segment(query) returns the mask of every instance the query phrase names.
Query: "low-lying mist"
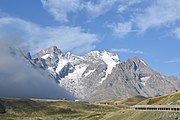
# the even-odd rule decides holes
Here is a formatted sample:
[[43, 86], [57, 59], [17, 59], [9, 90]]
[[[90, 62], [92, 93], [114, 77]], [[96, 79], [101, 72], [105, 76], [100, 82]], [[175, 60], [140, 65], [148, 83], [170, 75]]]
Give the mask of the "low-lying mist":
[[12, 47], [17, 47], [22, 42], [19, 40], [12, 40], [1, 38], [0, 41], [0, 97], [6, 97], [27, 98], [61, 98], [74, 99], [74, 97], [72, 96], [66, 91], [55, 83], [56, 82], [46, 75], [40, 74], [40, 72], [32, 67], [32, 66], [21, 57], [16, 55], [12, 55]]

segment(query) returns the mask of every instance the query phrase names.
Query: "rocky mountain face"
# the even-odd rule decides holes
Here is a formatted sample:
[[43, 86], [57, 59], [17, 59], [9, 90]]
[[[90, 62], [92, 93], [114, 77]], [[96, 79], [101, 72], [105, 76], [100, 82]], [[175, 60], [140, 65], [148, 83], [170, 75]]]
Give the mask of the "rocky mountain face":
[[150, 97], [162, 95], [169, 93], [174, 92], [180, 89], [180, 79], [173, 77], [162, 75], [150, 68], [144, 61], [137, 57], [132, 58], [124, 62], [120, 62], [118, 55], [105, 51], [101, 52], [97, 51], [93, 51], [83, 56], [77, 56], [70, 53], [65, 53], [67, 54], [62, 53], [60, 49], [54, 46], [41, 51], [34, 57], [36, 58], [31, 58], [30, 54], [25, 55], [26, 57], [32, 65], [44, 70], [48, 72], [57, 82], [60, 86], [62, 86], [76, 97], [83, 100], [94, 101], [107, 99], [118, 98], [126, 98], [134, 96], [138, 96], [141, 95], [146, 97]]

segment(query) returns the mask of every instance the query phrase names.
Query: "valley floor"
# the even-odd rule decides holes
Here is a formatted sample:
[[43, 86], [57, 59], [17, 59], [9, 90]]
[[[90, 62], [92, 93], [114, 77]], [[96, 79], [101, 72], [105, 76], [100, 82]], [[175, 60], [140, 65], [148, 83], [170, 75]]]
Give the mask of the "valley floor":
[[159, 97], [151, 98], [137, 97], [129, 98], [125, 100], [110, 100], [93, 103], [82, 102], [78, 102], [62, 100], [50, 100], [28, 99], [18, 99], [4, 98], [0, 98], [0, 120], [180, 120], [180, 111], [149, 111], [129, 110], [130, 106], [137, 105], [147, 105], [147, 106], [151, 105], [155, 106], [156, 105], [170, 105], [179, 106], [180, 104], [180, 93], [175, 93], [173, 94], [167, 95]]

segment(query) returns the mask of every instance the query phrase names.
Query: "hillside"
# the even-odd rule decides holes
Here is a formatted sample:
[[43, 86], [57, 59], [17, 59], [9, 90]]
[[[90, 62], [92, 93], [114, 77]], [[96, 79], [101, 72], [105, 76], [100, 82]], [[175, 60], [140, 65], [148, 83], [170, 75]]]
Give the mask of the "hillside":
[[[109, 120], [180, 120], [180, 112], [168, 111], [141, 111], [125, 110], [121, 110], [111, 114], [110, 114], [104, 117], [104, 119]], [[180, 92], [175, 93], [162, 96], [152, 98], [146, 99], [138, 103], [138, 105], [180, 105]]]
[[177, 93], [174, 93], [162, 96], [151, 98], [150, 98], [139, 103], [137, 104], [144, 105], [180, 105], [180, 92], [175, 92]]
[[94, 103], [98, 104], [113, 105], [121, 107], [124, 107], [122, 106], [126, 107], [138, 104], [140, 102], [147, 99], [148, 98], [146, 98], [142, 96], [136, 96], [134, 97], [133, 97], [125, 99], [115, 99], [105, 100], [96, 102]]
[[118, 100], [116, 99], [98, 102], [94, 103], [80, 102], [76, 102], [64, 100], [53, 100], [31, 99], [17, 99], [1, 98], [0, 101], [0, 119], [5, 120], [45, 120], [87, 120], [179, 120], [180, 118], [180, 112], [171, 111], [139, 111], [129, 110], [128, 107], [136, 104], [147, 105], [179, 105], [180, 97], [180, 92], [179, 92], [167, 95], [153, 98], [146, 98], [139, 96], [126, 99], [122, 100]]
[[114, 112], [118, 109], [112, 106], [106, 106], [91, 104], [83, 102], [77, 102], [62, 100], [50, 100], [30, 99], [17, 99], [1, 98], [0, 101], [0, 120], [63, 120], [78, 119], [85, 120], [83, 119], [89, 120], [93, 120], [102, 118], [105, 115], [111, 112]]

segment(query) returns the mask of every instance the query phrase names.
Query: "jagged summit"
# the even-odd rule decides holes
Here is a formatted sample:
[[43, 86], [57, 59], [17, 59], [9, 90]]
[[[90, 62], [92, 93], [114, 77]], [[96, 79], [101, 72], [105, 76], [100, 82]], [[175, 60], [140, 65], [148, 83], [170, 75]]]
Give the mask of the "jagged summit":
[[148, 66], [144, 61], [145, 60], [140, 59], [140, 58], [136, 56], [134, 57], [127, 60], [128, 61], [130, 62], [141, 63], [145, 65]]
[[86, 54], [88, 56], [101, 57], [103, 55], [107, 55], [114, 58], [115, 59], [119, 60], [119, 58], [117, 54], [109, 52], [104, 50], [105, 51], [99, 52], [101, 51], [92, 51]]
[[77, 98], [92, 101], [108, 99], [117, 98], [124, 98], [142, 95], [140, 96], [151, 97], [166, 94], [180, 89], [180, 80], [175, 77], [169, 77], [161, 74], [155, 71], [151, 68], [141, 59], [137, 57], [131, 58], [124, 62], [120, 62], [118, 55], [110, 52], [104, 51], [101, 52], [97, 51], [92, 51], [83, 56], [72, 55], [69, 51], [68, 53], [64, 53], [59, 49], [55, 46], [54, 46], [41, 51], [37, 54], [37, 58], [34, 58], [28, 57], [30, 62], [35, 66], [46, 71], [48, 71], [51, 76], [56, 80], [59, 85], [63, 87], [70, 92]]
[[46, 59], [51, 56], [57, 56], [62, 54], [61, 50], [56, 47], [58, 46], [53, 46], [48, 48], [47, 48], [43, 50], [42, 49], [39, 53], [38, 52], [36, 56], [39, 58]]

